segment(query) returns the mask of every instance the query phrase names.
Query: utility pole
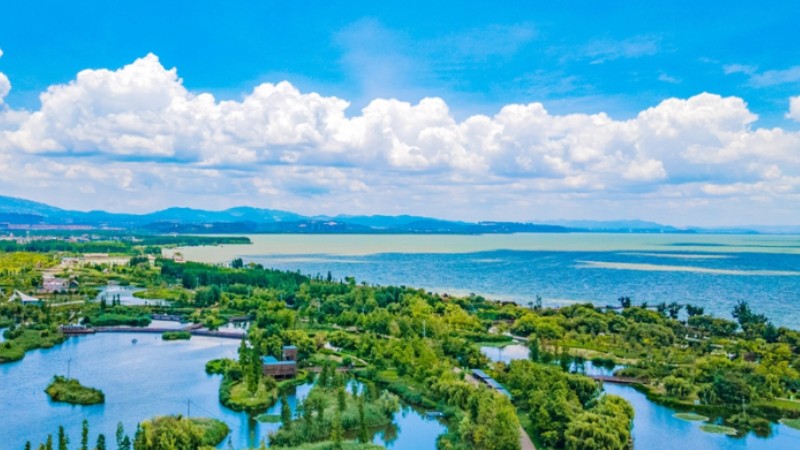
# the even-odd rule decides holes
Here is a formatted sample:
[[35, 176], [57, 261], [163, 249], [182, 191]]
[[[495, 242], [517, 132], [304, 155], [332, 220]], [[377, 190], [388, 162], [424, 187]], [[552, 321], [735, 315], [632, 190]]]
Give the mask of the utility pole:
[[423, 320], [423, 338], [426, 338], [426, 322], [427, 321]]
[[190, 418], [190, 407], [191, 403], [190, 399], [187, 399], [187, 418]]

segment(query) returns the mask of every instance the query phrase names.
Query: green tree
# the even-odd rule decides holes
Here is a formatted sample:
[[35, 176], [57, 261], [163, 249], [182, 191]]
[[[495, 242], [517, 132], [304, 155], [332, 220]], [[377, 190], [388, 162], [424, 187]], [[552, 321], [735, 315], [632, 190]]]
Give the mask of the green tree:
[[359, 426], [358, 433], [358, 441], [361, 443], [365, 443], [369, 442], [370, 438], [368, 428], [366, 423], [365, 410], [365, 396], [363, 395], [358, 397], [357, 407], [358, 411]]
[[538, 362], [541, 360], [541, 355], [540, 344], [538, 339], [534, 337], [531, 337], [528, 342], [529, 354], [529, 358], [531, 361]]
[[65, 433], [64, 427], [63, 426], [59, 426], [58, 431], [58, 450], [68, 450], [68, 446], [69, 440]]
[[89, 447], [89, 427], [88, 420], [84, 419], [82, 422], [81, 435], [81, 439], [80, 450], [89, 450], [88, 445]]
[[704, 308], [690, 304], [686, 304], [686, 310], [689, 317], [700, 316], [704, 315]]
[[284, 428], [291, 429], [292, 416], [290, 406], [287, 399], [284, 394], [281, 398], [281, 421]]
[[337, 390], [337, 408], [340, 412], [344, 412], [346, 408], [346, 392], [343, 386], [340, 386]]
[[332, 423], [331, 428], [331, 438], [333, 442], [333, 448], [336, 450], [342, 450], [343, 433], [343, 429], [340, 410], [337, 410], [334, 414]]
[[125, 436], [124, 428], [122, 422], [118, 422], [115, 435], [116, 439], [117, 449], [121, 450], [123, 441]]
[[95, 450], [107, 450], [106, 444], [106, 440], [105, 435], [101, 433], [98, 437], [97, 440]]
[[670, 375], [663, 379], [664, 388], [667, 395], [673, 397], [680, 399], [686, 399], [690, 397], [693, 392], [692, 383], [688, 380]]

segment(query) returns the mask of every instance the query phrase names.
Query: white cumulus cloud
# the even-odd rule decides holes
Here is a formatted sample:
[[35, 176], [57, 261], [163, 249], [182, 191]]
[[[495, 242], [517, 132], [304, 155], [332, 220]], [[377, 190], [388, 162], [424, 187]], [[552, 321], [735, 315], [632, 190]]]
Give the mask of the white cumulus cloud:
[[787, 112], [787, 117], [796, 121], [800, 122], [800, 96], [790, 98], [790, 106], [788, 114]]
[[[6, 96], [7, 96], [11, 89], [11, 85], [9, 80], [6, 75], [0, 72], [0, 105], [2, 105]], [[0, 58], [2, 58], [4, 52], [0, 48]]]
[[[798, 199], [800, 188], [800, 133], [777, 129], [755, 128], [757, 117], [741, 98], [704, 93], [685, 99], [669, 98], [627, 120], [617, 120], [605, 114], [551, 114], [542, 103], [509, 104], [495, 113], [456, 120], [444, 99], [432, 97], [413, 103], [377, 97], [358, 112], [348, 111], [349, 103], [341, 98], [302, 92], [287, 81], [260, 84], [239, 100], [216, 100], [212, 94], [186, 90], [176, 69], [166, 69], [152, 53], [119, 69], [83, 70], [69, 83], [52, 86], [40, 95], [41, 107], [33, 111], [0, 110], [0, 188], [5, 192], [82, 208], [108, 207], [145, 210], [176, 204], [222, 207], [243, 204], [284, 208], [309, 213], [367, 212], [394, 213], [408, 212], [475, 219], [532, 219], [565, 211], [584, 217], [615, 214], [670, 220], [677, 210], [708, 212], [710, 201], [733, 216], [733, 199], [774, 205], [779, 220], [800, 220], [800, 214], [780, 206]], [[800, 96], [792, 99], [788, 117], [800, 121]], [[0, 100], [11, 85], [0, 75]], [[60, 192], [71, 195], [60, 203]]]

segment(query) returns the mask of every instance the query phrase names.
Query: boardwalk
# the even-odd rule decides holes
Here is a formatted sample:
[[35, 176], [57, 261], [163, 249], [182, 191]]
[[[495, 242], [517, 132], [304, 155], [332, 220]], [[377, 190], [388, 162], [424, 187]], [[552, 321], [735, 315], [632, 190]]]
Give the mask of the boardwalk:
[[154, 328], [132, 327], [99, 327], [92, 329], [98, 333], [140, 333], [161, 334], [165, 332], [184, 331], [188, 331], [194, 336], [201, 336], [225, 338], [241, 340], [245, 336], [241, 333], [218, 331], [199, 329], [185, 329], [183, 330], [171, 328]]
[[611, 376], [601, 375], [589, 375], [589, 377], [597, 381], [619, 384], [643, 384], [644, 380], [628, 377]]

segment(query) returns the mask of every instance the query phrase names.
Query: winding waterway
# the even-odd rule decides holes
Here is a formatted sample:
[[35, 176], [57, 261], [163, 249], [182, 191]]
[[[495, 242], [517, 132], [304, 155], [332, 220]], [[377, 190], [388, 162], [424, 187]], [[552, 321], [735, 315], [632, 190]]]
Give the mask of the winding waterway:
[[[633, 428], [634, 450], [673, 450], [677, 449], [694, 450], [758, 450], [795, 449], [800, 448], [800, 430], [796, 430], [781, 424], [773, 424], [771, 437], [761, 438], [752, 433], [737, 437], [708, 433], [701, 430], [698, 423], [679, 419], [673, 416], [679, 411], [649, 401], [644, 394], [630, 386], [608, 383], [604, 383], [603, 388], [604, 392], [622, 397], [631, 403], [635, 411]], [[510, 345], [501, 349], [493, 347], [482, 347], [481, 351], [493, 361], [509, 362], [516, 359], [528, 359], [528, 349], [522, 345]], [[587, 374], [595, 374], [608, 375], [610, 370], [597, 367], [587, 361], [586, 368]]]

